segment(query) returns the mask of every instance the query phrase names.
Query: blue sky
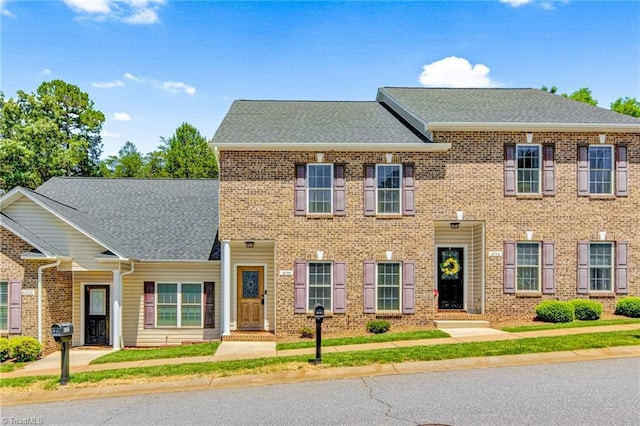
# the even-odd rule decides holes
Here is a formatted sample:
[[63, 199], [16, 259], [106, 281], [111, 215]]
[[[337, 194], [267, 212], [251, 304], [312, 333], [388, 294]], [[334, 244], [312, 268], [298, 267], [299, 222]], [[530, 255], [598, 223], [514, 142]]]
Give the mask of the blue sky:
[[257, 2], [153, 0], [53, 0], [45, 1], [1, 0], [1, 87], [6, 97], [13, 97], [18, 89], [33, 93], [41, 82], [59, 78], [82, 88], [107, 117], [103, 129], [104, 156], [116, 153], [128, 139], [144, 153], [157, 149], [161, 137], [170, 137], [181, 123], [188, 122], [210, 139], [235, 99], [374, 100], [378, 86], [444, 87], [526, 87], [557, 86], [560, 92], [570, 93], [582, 87], [589, 87], [602, 108], [621, 96], [640, 98], [640, 2], [523, 0], [380, 2]]

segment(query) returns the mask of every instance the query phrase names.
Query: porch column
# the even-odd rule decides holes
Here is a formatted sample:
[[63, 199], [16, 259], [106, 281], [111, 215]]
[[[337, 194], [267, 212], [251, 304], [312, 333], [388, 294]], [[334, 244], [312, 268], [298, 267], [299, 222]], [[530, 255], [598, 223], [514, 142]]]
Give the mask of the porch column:
[[122, 300], [122, 289], [121, 274], [119, 270], [113, 270], [113, 282], [112, 291], [110, 296], [112, 300], [111, 319], [111, 330], [112, 346], [114, 351], [121, 349], [120, 343], [121, 339], [121, 328], [122, 312], [121, 308]]
[[221, 296], [222, 300], [221, 305], [221, 325], [222, 323], [221, 332], [222, 336], [230, 335], [230, 318], [231, 296], [231, 266], [230, 243], [229, 239], [221, 242], [221, 280], [222, 284], [221, 291]]

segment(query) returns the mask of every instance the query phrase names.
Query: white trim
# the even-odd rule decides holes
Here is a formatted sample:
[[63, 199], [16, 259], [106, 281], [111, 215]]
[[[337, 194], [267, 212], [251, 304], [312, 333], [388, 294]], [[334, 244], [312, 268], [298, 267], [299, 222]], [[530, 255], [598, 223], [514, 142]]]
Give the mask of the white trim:
[[325, 151], [348, 152], [346, 151], [363, 152], [381, 152], [385, 151], [400, 152], [447, 152], [451, 147], [452, 143], [434, 143], [428, 142], [422, 143], [418, 142], [414, 143], [372, 143], [364, 141], [363, 142], [341, 143], [293, 143], [271, 142], [236, 142], [209, 144], [214, 146], [214, 150], [221, 151], [317, 151], [321, 150]]
[[[543, 180], [543, 164], [544, 160], [543, 155], [543, 148], [541, 144], [526, 143], [528, 144], [516, 144], [515, 149], [515, 167], [516, 175], [515, 179], [516, 187], [516, 195], [538, 195], [542, 194]], [[538, 149], [538, 155], [537, 182], [538, 190], [535, 192], [522, 192], [518, 191], [519, 185], [518, 171], [520, 170], [518, 166], [518, 147], [528, 148], [537, 147]]]
[[325, 313], [333, 312], [334, 305], [334, 261], [330, 260], [306, 260], [306, 295], [307, 295], [305, 303], [307, 308], [307, 312], [312, 312], [313, 308], [309, 308], [310, 293], [309, 272], [309, 263], [324, 264], [330, 264], [330, 269], [329, 273], [330, 283], [329, 285], [330, 289], [330, 297], [331, 309], [326, 309]]
[[[397, 163], [376, 163], [375, 165], [374, 182], [375, 192], [376, 216], [399, 215], [403, 215], [403, 179], [404, 173], [403, 168], [403, 164]], [[393, 166], [398, 167], [399, 171], [398, 182], [399, 185], [397, 189], [395, 188], [378, 188], [378, 171], [380, 167], [391, 167]], [[380, 190], [397, 190], [398, 196], [398, 212], [378, 212], [379, 203], [378, 196]]]
[[[617, 157], [616, 159], [617, 151], [614, 145], [608, 144], [601, 145], [589, 144], [587, 150], [587, 158], [589, 174], [588, 178], [589, 192], [589, 196], [610, 195], [616, 195], [616, 173]], [[591, 149], [597, 150], [603, 148], [608, 148], [610, 152], [611, 166], [609, 170], [610, 176], [610, 191], [606, 193], [600, 192], [591, 192]], [[598, 170], [604, 170], [603, 168]]]
[[[335, 176], [334, 167], [334, 163], [307, 163], [306, 166], [305, 192], [306, 204], [305, 208], [307, 215], [320, 215], [324, 214], [329, 215], [333, 215], [334, 209], [334, 190], [335, 192], [334, 184]], [[310, 198], [309, 193], [311, 189], [318, 190], [329, 190], [330, 194], [330, 208], [328, 212], [310, 212]], [[310, 172], [310, 167], [312, 166], [329, 167], [330, 172], [329, 176], [330, 182], [330, 188], [309, 188]]]
[[[518, 240], [514, 242], [516, 246], [515, 253], [515, 290], [516, 294], [521, 293], [528, 293], [532, 292], [537, 293], [542, 293], [543, 287], [543, 241], [534, 240]], [[538, 262], [536, 266], [537, 272], [537, 289], [532, 290], [518, 289], [518, 266], [527, 267], [531, 267], [535, 265], [518, 265], [518, 246], [521, 244], [533, 244], [537, 245], [537, 254]]]
[[[398, 260], [386, 261], [380, 261], [376, 260], [375, 263], [375, 313], [396, 313], [403, 314], [403, 285], [404, 265], [403, 261]], [[395, 264], [399, 265], [399, 269], [398, 302], [398, 309], [387, 310], [378, 308], [378, 291], [379, 287], [378, 280], [379, 275], [378, 266], [381, 264]]]
[[616, 124], [594, 123], [541, 123], [519, 122], [501, 123], [503, 122], [428, 122], [427, 129], [434, 131], [468, 131], [472, 130], [483, 131], [511, 131], [516, 130], [528, 132], [550, 132], [554, 131], [563, 132], [596, 132], [635, 133], [640, 131], [640, 124]]
[[[81, 282], [80, 285], [80, 333], [80, 346], [86, 345], [85, 338], [86, 333], [85, 332], [86, 327], [85, 302], [86, 286], [109, 286], [109, 303], [113, 302], [112, 292], [113, 294], [113, 282], [109, 283], [101, 282]], [[113, 326], [113, 310], [111, 305], [109, 317], [109, 330], [108, 337], [109, 341], [108, 345], [113, 345], [113, 340], [112, 332]]]
[[234, 325], [231, 329], [238, 330], [238, 294], [237, 290], [238, 284], [237, 279], [238, 267], [263, 267], [263, 293], [261, 296], [264, 297], [263, 314], [263, 322], [261, 330], [268, 330], [267, 325], [268, 320], [267, 311], [267, 294], [263, 294], [267, 291], [268, 283], [267, 278], [268, 264], [266, 263], [238, 262], [240, 263], [233, 263], [232, 268], [234, 272], [232, 280], [233, 284], [232, 286], [234, 295], [233, 300], [234, 305], [235, 319], [230, 323]]
[[[204, 329], [205, 309], [206, 300], [204, 291], [204, 281], [193, 281], [175, 280], [171, 281], [163, 280], [163, 281], [154, 281], [154, 305], [155, 317], [154, 319], [155, 329], [170, 329], [174, 330], [187, 329]], [[185, 285], [200, 285], [200, 292], [199, 292], [201, 300], [200, 305], [200, 315], [201, 317], [199, 325], [182, 325], [182, 308], [183, 304], [182, 299], [182, 286]], [[158, 325], [158, 315], [159, 311], [158, 306], [158, 295], [159, 297], [158, 285], [176, 285], [176, 325]]]
[[[468, 275], [467, 271], [471, 268], [468, 266], [469, 248], [467, 243], [461, 244], [456, 243], [454, 244], [442, 244], [440, 243], [435, 245], [435, 250], [434, 257], [435, 261], [434, 270], [435, 275], [434, 278], [435, 287], [440, 295], [439, 280], [440, 263], [438, 255], [438, 248], [452, 249], [459, 248], [463, 249], [463, 263], [462, 267], [463, 273], [463, 287], [462, 291], [463, 297], [463, 310], [468, 312], [468, 300], [469, 298], [467, 292], [469, 288], [468, 279]], [[473, 241], [473, 227], [471, 227], [471, 235], [470, 237]], [[485, 291], [483, 287], [483, 301]], [[437, 305], [435, 309], [439, 309]], [[483, 313], [484, 311], [484, 305], [483, 307]]]

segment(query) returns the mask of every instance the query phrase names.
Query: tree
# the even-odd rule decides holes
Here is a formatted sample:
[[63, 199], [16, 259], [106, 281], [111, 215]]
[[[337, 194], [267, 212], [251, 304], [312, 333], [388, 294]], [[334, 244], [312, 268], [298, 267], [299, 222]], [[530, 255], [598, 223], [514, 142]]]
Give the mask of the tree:
[[556, 86], [552, 86], [550, 89], [546, 86], [543, 85], [541, 88], [541, 90], [554, 94], [557, 92], [558, 88]]
[[3, 161], [3, 172], [0, 178], [0, 186], [6, 190], [18, 185], [34, 188], [54, 176], [98, 176], [100, 172], [99, 158], [102, 151], [102, 143], [100, 134], [105, 118], [103, 113], [95, 109], [87, 93], [81, 91], [78, 87], [59, 80], [41, 83], [36, 93], [28, 94], [20, 89], [16, 97], [5, 100], [4, 95], [0, 93], [0, 157]]
[[141, 154], [133, 143], [128, 140], [123, 147], [119, 150], [118, 155], [117, 162], [114, 169], [113, 177], [142, 177], [143, 159]]
[[640, 118], [640, 102], [635, 98], [625, 97], [621, 97], [616, 100], [612, 102], [610, 107], [612, 111], [631, 116]]
[[563, 93], [562, 96], [571, 99], [591, 105], [597, 106], [598, 102], [592, 97], [591, 90], [585, 87], [581, 88], [569, 95]]
[[217, 165], [215, 155], [208, 145], [207, 141], [199, 132], [196, 128], [187, 123], [183, 123], [176, 131], [174, 135], [168, 139], [161, 138], [165, 149], [165, 169], [168, 176], [176, 178], [214, 178], [218, 176]]

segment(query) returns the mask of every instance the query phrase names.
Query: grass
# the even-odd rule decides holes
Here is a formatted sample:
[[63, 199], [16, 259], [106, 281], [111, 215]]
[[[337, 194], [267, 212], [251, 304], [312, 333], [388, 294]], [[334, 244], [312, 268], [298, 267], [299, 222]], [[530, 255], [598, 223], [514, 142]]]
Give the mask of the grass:
[[21, 362], [3, 362], [0, 366], [0, 372], [5, 373], [12, 372], [24, 366], [29, 363]]
[[513, 333], [521, 332], [570, 328], [578, 328], [596, 326], [625, 325], [623, 324], [636, 324], [640, 323], [640, 319], [626, 318], [628, 319], [613, 319], [605, 320], [583, 321], [576, 321], [565, 323], [546, 323], [538, 325], [531, 325], [512, 327], [505, 327], [501, 329], [506, 332], [515, 332]]
[[114, 363], [158, 359], [188, 357], [213, 355], [221, 343], [216, 341], [200, 344], [172, 346], [149, 349], [126, 349], [110, 353], [91, 361], [91, 364], [97, 364]]
[[[372, 334], [362, 336], [322, 339], [322, 346], [339, 346], [360, 344], [385, 342], [407, 340], [416, 340], [449, 337], [448, 334], [440, 330], [423, 330], [419, 331]], [[292, 342], [283, 342], [276, 345], [276, 350], [282, 350], [308, 348], [315, 347], [315, 339], [311, 339], [306, 341]]]
[[[318, 368], [371, 365], [415, 361], [426, 361], [473, 357], [521, 354], [636, 345], [640, 345], [640, 330], [626, 330], [617, 332], [595, 333], [549, 337], [527, 338], [513, 340], [422, 346], [325, 354], [322, 358], [322, 366], [307, 368]], [[289, 370], [309, 365], [309, 355], [266, 358], [246, 360], [184, 364], [109, 370], [71, 374], [70, 384], [109, 382], [113, 383], [144, 378], [183, 376], [225, 376]], [[3, 379], [0, 383], [0, 388], [17, 387], [31, 387], [37, 384], [46, 389], [57, 388], [58, 378], [53, 376], [40, 376], [36, 377], [12, 378]]]

